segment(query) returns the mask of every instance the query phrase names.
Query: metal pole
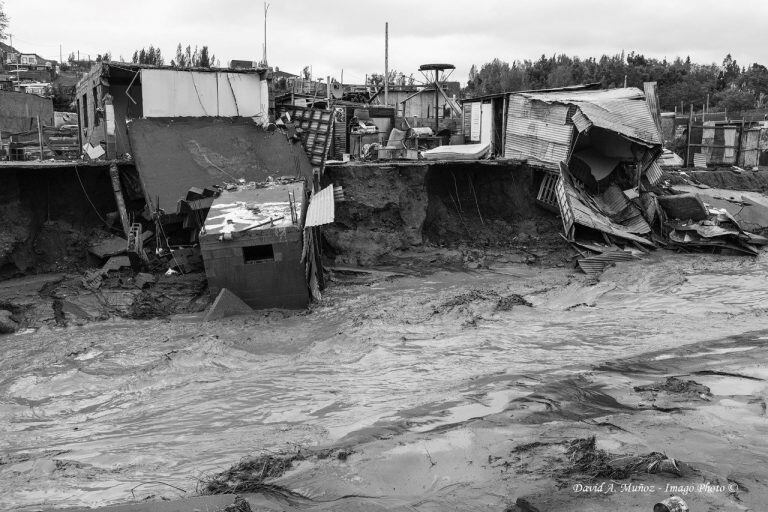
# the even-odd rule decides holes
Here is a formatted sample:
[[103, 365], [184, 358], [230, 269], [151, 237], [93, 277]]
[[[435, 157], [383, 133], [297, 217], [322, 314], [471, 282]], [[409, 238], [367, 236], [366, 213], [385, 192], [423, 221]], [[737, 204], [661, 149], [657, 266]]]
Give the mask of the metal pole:
[[384, 104], [386, 105], [390, 104], [388, 102], [388, 22], [385, 22], [385, 63], [384, 86]]
[[437, 68], [435, 71], [435, 84], [434, 82], [435, 90], [435, 117], [436, 121], [435, 126], [435, 135], [439, 130], [439, 91], [438, 87], [439, 87], [438, 83], [439, 79], [439, 71]]
[[264, 1], [264, 36], [263, 57], [264, 65], [267, 66], [267, 14], [269, 5]]

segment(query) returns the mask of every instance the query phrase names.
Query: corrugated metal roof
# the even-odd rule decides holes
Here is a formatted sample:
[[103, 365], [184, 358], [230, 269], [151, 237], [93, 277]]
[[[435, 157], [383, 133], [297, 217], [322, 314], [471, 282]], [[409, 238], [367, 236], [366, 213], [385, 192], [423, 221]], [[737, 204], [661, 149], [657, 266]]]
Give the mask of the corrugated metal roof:
[[580, 133], [589, 130], [593, 125], [585, 115], [578, 109], [572, 116], [572, 120], [574, 125]]
[[335, 208], [334, 191], [333, 184], [316, 193], [311, 197], [306, 216], [305, 228], [318, 226], [333, 223], [335, 219]]
[[551, 124], [555, 124], [566, 125], [569, 108], [563, 105], [549, 103], [542, 101], [535, 101], [518, 94], [514, 94], [510, 96], [508, 103], [508, 113], [510, 117], [533, 119], [544, 121]]
[[579, 266], [587, 275], [596, 275], [600, 273], [608, 266], [620, 261], [627, 261], [639, 259], [628, 251], [616, 250], [614, 251], [608, 251], [600, 254], [577, 260]]
[[593, 83], [561, 87], [559, 88], [543, 89], [533, 90], [513, 91], [509, 91], [498, 93], [494, 93], [461, 100], [462, 102], [467, 102], [488, 100], [497, 98], [501, 98], [509, 94], [528, 92], [547, 92], [564, 91], [587, 90], [593, 90], [601, 88], [601, 82], [593, 82]]
[[661, 139], [650, 111], [643, 92], [636, 88], [622, 88], [618, 89], [591, 91], [577, 90], [573, 91], [517, 93], [530, 99], [548, 103], [557, 103], [577, 106], [588, 120], [596, 126], [619, 133], [636, 140], [653, 145], [661, 144]]

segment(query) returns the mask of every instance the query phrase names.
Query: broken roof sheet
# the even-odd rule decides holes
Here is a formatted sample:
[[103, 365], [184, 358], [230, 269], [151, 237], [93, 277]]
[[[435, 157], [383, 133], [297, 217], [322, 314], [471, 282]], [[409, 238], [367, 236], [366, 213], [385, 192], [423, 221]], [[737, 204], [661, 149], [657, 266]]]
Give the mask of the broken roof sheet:
[[291, 209], [291, 201], [295, 199], [295, 211], [298, 217], [301, 212], [304, 189], [303, 181], [284, 185], [275, 185], [263, 188], [245, 186], [231, 191], [224, 191], [212, 204], [204, 225], [205, 235], [209, 236], [248, 231], [258, 229], [262, 230], [275, 228], [298, 227], [300, 218], [294, 221]]
[[604, 90], [575, 90], [548, 92], [515, 93], [530, 99], [551, 104], [555, 103], [577, 106], [589, 123], [576, 126], [582, 131], [592, 125], [621, 134], [635, 141], [654, 146], [661, 145], [661, 139], [643, 91], [634, 87]]
[[138, 119], [129, 123], [129, 136], [137, 168], [148, 204], [153, 209], [160, 207], [170, 214], [176, 211], [178, 201], [185, 197], [189, 188], [235, 183], [240, 180], [262, 182], [270, 177], [277, 178], [287, 176], [312, 179], [312, 168], [300, 143], [291, 143], [281, 131], [268, 132], [248, 118], [166, 118]]
[[312, 195], [306, 215], [305, 228], [318, 226], [333, 223], [335, 219], [335, 202], [333, 185], [326, 186], [326, 188]]
[[654, 246], [652, 242], [633, 233], [632, 231], [645, 231], [646, 222], [644, 227], [639, 222], [628, 227], [615, 222], [591, 203], [588, 196], [577, 189], [572, 182], [566, 165], [561, 163], [560, 168], [561, 175], [556, 185], [556, 193], [566, 235], [570, 241], [575, 239], [575, 229], [577, 225], [596, 230], [625, 240], [637, 242], [645, 245]]

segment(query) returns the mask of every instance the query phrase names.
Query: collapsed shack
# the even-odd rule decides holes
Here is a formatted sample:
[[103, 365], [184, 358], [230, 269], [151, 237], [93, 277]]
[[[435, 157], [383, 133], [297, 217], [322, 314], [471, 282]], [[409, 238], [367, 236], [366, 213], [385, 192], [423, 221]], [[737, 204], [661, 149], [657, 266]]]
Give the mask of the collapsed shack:
[[505, 157], [520, 158], [540, 164], [546, 169], [541, 175], [537, 201], [544, 206], [560, 212], [566, 237], [584, 255], [579, 264], [586, 273], [597, 273], [613, 261], [632, 258], [657, 246], [728, 249], [751, 254], [758, 253], [753, 244], [762, 243], [761, 238], [743, 231], [734, 218], [721, 210], [712, 208], [700, 211], [696, 217], [688, 217], [668, 207], [670, 203], [656, 196], [670, 193], [656, 186], [663, 175], [657, 161], [662, 152], [659, 115], [649, 107], [655, 104], [655, 84], [646, 84], [646, 93], [636, 88], [598, 90], [572, 88], [558, 91], [511, 93], [508, 99], [508, 118]]

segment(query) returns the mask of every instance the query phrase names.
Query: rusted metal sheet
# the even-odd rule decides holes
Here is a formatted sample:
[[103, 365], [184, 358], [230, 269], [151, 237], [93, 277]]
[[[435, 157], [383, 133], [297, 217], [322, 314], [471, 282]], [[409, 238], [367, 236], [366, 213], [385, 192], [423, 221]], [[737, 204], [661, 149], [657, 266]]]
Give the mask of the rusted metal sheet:
[[545, 93], [521, 93], [524, 97], [548, 103], [577, 106], [586, 117], [595, 126], [619, 133], [636, 141], [650, 145], [661, 145], [661, 139], [659, 131], [646, 102], [644, 93], [636, 88], [622, 88], [617, 89], [594, 91], [569, 91]]
[[305, 228], [318, 226], [333, 223], [335, 219], [335, 206], [334, 189], [333, 184], [318, 192], [311, 197], [306, 217]]
[[587, 132], [592, 126], [591, 122], [579, 109], [572, 115], [572, 121], [579, 133]]
[[571, 241], [574, 237], [576, 224], [627, 240], [653, 246], [653, 243], [648, 240], [630, 232], [627, 228], [614, 222], [607, 216], [595, 208], [583, 198], [582, 193], [573, 185], [566, 164], [560, 164], [561, 177], [557, 184], [558, 190], [558, 201], [563, 219], [566, 235]]

